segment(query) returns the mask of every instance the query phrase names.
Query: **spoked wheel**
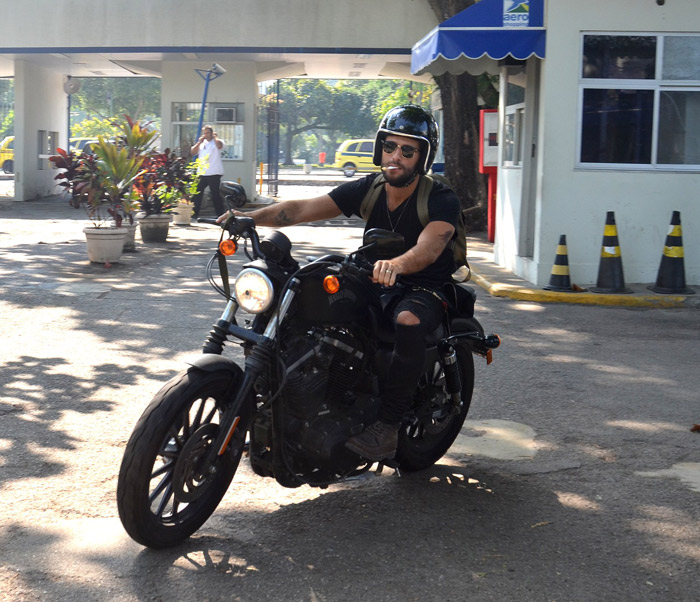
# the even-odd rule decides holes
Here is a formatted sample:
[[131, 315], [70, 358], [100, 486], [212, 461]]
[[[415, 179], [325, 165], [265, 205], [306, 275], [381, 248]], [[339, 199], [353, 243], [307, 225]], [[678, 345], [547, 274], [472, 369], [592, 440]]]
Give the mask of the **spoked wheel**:
[[471, 402], [474, 380], [474, 366], [471, 352], [463, 348], [457, 348], [457, 354], [461, 385], [461, 406], [456, 408], [445, 390], [445, 377], [441, 364], [437, 361], [422, 377], [415, 397], [417, 410], [403, 426], [400, 432], [396, 459], [403, 470], [414, 471], [425, 469], [437, 462], [448, 450], [458, 435], [466, 418]]
[[249, 403], [243, 408], [227, 451], [210, 466], [204, 461], [218, 432], [225, 404], [240, 379], [240, 374], [225, 370], [210, 372], [192, 370], [174, 378], [161, 389], [141, 417], [127, 445], [120, 469], [117, 492], [119, 515], [128, 534], [137, 542], [152, 548], [161, 548], [177, 544], [195, 532], [215, 510], [234, 476], [242, 455], [251, 409]]

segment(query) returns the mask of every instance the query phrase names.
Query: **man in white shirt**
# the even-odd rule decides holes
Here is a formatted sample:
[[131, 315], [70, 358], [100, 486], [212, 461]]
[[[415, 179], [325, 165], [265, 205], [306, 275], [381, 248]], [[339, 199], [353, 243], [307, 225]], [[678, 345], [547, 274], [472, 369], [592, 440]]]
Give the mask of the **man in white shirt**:
[[224, 208], [219, 189], [223, 168], [221, 150], [224, 146], [224, 141], [218, 138], [211, 125], [205, 125], [198, 141], [191, 149], [192, 155], [198, 155], [198, 172], [199, 178], [197, 192], [193, 198], [194, 206], [194, 212], [193, 217], [198, 217], [204, 190], [209, 187], [216, 214], [220, 215], [224, 212]]

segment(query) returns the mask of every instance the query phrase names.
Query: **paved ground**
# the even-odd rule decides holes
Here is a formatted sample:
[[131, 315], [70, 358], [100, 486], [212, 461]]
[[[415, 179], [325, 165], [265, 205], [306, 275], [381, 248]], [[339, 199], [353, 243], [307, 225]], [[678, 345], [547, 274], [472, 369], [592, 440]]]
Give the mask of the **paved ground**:
[[[198, 349], [223, 303], [204, 280], [204, 268], [218, 235], [206, 226], [172, 227], [168, 243], [143, 245], [110, 268], [87, 263], [83, 237], [84, 215], [57, 199], [28, 203], [0, 203], [0, 388], [0, 600], [20, 601], [93, 601], [198, 600], [349, 602], [363, 599], [381, 602], [483, 600], [498, 602], [696, 601], [700, 548], [700, 456], [694, 424], [699, 422], [696, 372], [700, 361], [700, 312], [693, 308], [633, 308], [546, 303], [480, 294], [477, 314], [487, 329], [504, 336], [492, 367], [477, 363], [477, 383], [470, 419], [452, 450], [432, 470], [398, 479], [388, 473], [319, 490], [304, 487], [287, 491], [268, 479], [256, 478], [245, 465], [215, 515], [193, 539], [166, 553], [144, 550], [126, 537], [115, 513], [116, 475], [127, 437], [148, 400]], [[297, 257], [356, 247], [361, 229], [358, 221], [340, 220], [330, 224], [289, 228]], [[488, 244], [471, 240], [476, 269], [488, 270]], [[226, 353], [241, 357], [233, 345]]]

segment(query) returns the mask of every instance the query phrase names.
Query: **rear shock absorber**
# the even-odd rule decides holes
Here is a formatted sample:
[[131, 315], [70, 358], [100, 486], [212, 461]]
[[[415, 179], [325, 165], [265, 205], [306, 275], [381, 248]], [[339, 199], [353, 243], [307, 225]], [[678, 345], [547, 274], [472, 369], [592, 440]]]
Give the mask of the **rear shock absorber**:
[[439, 349], [445, 376], [445, 387], [448, 394], [455, 407], [458, 408], [461, 404], [461, 382], [457, 354], [455, 349], [452, 345], [446, 344], [442, 344]]

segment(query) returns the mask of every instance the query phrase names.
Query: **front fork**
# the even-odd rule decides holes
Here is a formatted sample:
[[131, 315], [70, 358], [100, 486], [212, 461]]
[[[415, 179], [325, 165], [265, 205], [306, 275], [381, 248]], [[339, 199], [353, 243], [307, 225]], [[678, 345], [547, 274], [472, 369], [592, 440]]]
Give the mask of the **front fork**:
[[208, 453], [206, 460], [209, 472], [215, 472], [215, 460], [225, 453], [239, 422], [241, 408], [248, 398], [257, 379], [271, 364], [274, 360], [275, 342], [278, 330], [299, 288], [299, 280], [294, 277], [286, 290], [277, 310], [268, 323], [264, 333], [260, 335], [235, 325], [235, 315], [238, 305], [235, 300], [230, 300], [220, 318], [215, 324], [203, 348], [204, 353], [221, 353], [226, 337], [230, 334], [254, 344], [245, 360], [244, 375], [233, 400], [222, 416], [219, 431]]

